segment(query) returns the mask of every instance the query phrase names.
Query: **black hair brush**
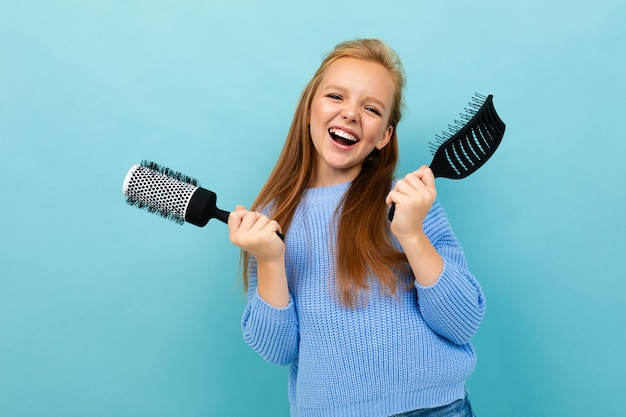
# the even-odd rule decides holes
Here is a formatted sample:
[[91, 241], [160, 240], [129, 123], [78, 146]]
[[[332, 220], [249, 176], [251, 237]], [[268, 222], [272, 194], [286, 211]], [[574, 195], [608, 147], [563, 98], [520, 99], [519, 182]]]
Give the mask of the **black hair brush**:
[[[159, 215], [178, 224], [190, 223], [199, 227], [204, 227], [210, 219], [215, 218], [224, 223], [228, 222], [229, 212], [219, 209], [216, 205], [217, 196], [214, 192], [199, 186], [198, 180], [150, 161], [143, 160], [140, 164], [133, 165], [126, 175], [123, 184], [123, 195], [127, 197], [126, 203]], [[282, 233], [276, 232], [279, 237], [284, 240]]]
[[[477, 171], [494, 154], [504, 135], [505, 125], [496, 112], [493, 103], [493, 95], [484, 96], [476, 93], [469, 103], [469, 107], [464, 109], [465, 113], [460, 113], [460, 120], [455, 120], [453, 125], [449, 124], [449, 131], [436, 136], [436, 143], [430, 143], [430, 148], [433, 153], [433, 158], [430, 167], [435, 177], [442, 177], [452, 179], [462, 179]], [[388, 215], [390, 222], [393, 218], [396, 207], [393, 203]]]

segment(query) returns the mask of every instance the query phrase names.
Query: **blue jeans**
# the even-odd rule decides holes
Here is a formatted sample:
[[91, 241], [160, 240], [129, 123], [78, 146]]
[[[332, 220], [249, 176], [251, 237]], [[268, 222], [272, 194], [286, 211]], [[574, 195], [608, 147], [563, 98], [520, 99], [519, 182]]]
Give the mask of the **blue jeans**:
[[390, 417], [475, 417], [468, 398], [467, 395], [464, 399], [460, 399], [448, 405], [440, 407], [417, 410], [399, 414]]

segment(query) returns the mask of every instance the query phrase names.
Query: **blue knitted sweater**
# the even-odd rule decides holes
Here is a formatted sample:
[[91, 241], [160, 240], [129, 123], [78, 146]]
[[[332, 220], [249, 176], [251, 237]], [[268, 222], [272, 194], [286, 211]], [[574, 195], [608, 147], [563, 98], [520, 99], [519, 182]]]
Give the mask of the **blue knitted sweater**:
[[[426, 288], [416, 283], [408, 289], [401, 286], [396, 296], [385, 295], [374, 277], [370, 277], [370, 291], [366, 302], [355, 308], [344, 307], [338, 300], [335, 280], [333, 247], [337, 224], [335, 211], [350, 184], [346, 183], [334, 186], [308, 189], [298, 207], [286, 236], [286, 267], [290, 292], [290, 304], [285, 308], [275, 308], [264, 301], [257, 293], [255, 260], [251, 260], [248, 302], [243, 314], [242, 325], [245, 341], [265, 359], [278, 365], [290, 365], [288, 393], [292, 417], [382, 417], [417, 409], [441, 406], [463, 398], [466, 380], [474, 370], [476, 358], [470, 339], [477, 330], [484, 314], [485, 303], [481, 287], [469, 272], [464, 254], [454, 235], [442, 206], [435, 201], [424, 222], [425, 232], [444, 260], [443, 272], [435, 284]], [[407, 272], [398, 280], [411, 283], [415, 279]]]

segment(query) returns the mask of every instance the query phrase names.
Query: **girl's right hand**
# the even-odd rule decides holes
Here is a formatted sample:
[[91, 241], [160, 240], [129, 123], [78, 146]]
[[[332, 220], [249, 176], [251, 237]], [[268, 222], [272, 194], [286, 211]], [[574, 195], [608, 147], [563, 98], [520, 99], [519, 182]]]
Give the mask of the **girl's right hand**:
[[272, 220], [258, 212], [249, 211], [243, 206], [239, 205], [230, 214], [228, 220], [229, 237], [231, 242], [242, 249], [248, 252], [259, 262], [267, 262], [278, 261], [284, 256], [285, 246], [283, 242], [276, 232], [281, 232], [280, 225], [274, 220]]

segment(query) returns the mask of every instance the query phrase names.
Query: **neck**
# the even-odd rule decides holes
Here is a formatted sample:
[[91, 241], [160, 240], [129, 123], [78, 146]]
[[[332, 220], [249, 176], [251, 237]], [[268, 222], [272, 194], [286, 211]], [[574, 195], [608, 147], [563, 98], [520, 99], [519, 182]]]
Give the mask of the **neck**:
[[318, 166], [315, 172], [314, 176], [309, 187], [314, 188], [331, 186], [340, 184], [354, 180], [358, 175], [361, 170], [361, 166], [354, 167], [346, 169], [335, 169], [328, 167], [322, 169]]

